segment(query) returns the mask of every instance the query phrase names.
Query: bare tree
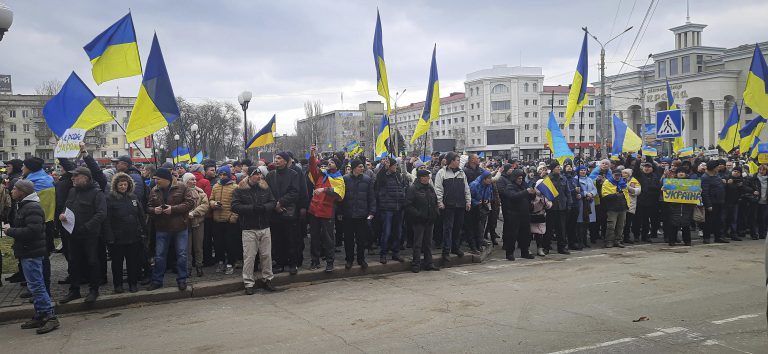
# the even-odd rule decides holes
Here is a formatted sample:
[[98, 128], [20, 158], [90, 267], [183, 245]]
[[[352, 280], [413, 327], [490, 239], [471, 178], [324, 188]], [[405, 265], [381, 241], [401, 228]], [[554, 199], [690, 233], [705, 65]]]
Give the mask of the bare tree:
[[57, 79], [52, 79], [54, 80], [49, 80], [42, 83], [35, 88], [36, 95], [45, 95], [52, 96], [57, 94], [60, 90], [63, 85], [63, 83]]

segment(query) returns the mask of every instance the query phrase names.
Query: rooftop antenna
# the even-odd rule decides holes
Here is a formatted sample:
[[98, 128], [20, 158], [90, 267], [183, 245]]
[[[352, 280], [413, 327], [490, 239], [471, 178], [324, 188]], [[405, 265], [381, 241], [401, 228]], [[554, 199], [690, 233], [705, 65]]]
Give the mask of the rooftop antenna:
[[686, 20], [686, 24], [690, 24], [691, 23], [690, 20], [690, 1], [688, 0], [686, 0], [686, 5], [687, 13]]

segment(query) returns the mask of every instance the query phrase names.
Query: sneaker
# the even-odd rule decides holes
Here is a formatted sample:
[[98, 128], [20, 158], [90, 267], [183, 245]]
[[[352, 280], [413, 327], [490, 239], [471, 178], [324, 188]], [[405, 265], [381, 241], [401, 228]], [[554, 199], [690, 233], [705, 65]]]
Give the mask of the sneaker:
[[535, 257], [535, 256], [529, 253], [527, 253], [523, 255], [520, 257], [527, 259], [534, 259]]
[[48, 317], [44, 319], [44, 324], [39, 328], [36, 331], [37, 334], [43, 334], [48, 333], [59, 328], [60, 324], [57, 318], [58, 317], [53, 316], [52, 317]]
[[229, 275], [233, 274], [234, 272], [234, 267], [232, 265], [228, 264], [227, 263], [224, 274]]
[[226, 265], [225, 267], [224, 263], [219, 263], [217, 264], [216, 273], [221, 273], [225, 271], [226, 269]]
[[21, 329], [30, 329], [39, 328], [43, 326], [45, 322], [44, 322], [42, 318], [36, 316], [21, 325]]
[[626, 248], [624, 247], [626, 246], [621, 243], [616, 243], [612, 246], [619, 248]]
[[59, 300], [60, 305], [61, 304], [65, 304], [77, 299], [81, 298], [81, 294], [78, 292], [69, 292], [65, 297]]
[[316, 270], [320, 269], [320, 262], [318, 261], [312, 261], [310, 265], [310, 270]]
[[713, 241], [716, 243], [729, 243], [731, 242], [727, 240], [722, 238], [717, 238]]
[[32, 293], [28, 291], [30, 290], [24, 289], [22, 293], [18, 296], [23, 299], [31, 298], [32, 297]]
[[239, 261], [236, 261], [234, 265], [235, 269], [242, 269], [243, 265], [243, 262], [238, 260]]
[[412, 265], [411, 267], [411, 271], [414, 273], [419, 273], [421, 269], [422, 268], [418, 265]]
[[253, 295], [255, 292], [254, 287], [246, 287], [245, 290], [245, 295]]
[[325, 273], [329, 273], [333, 272], [334, 268], [333, 262], [332, 261], [328, 261], [326, 264], [325, 270], [324, 271]]
[[8, 277], [5, 278], [6, 281], [13, 283], [18, 283], [24, 281], [24, 276], [19, 272], [17, 272], [12, 275]]
[[510, 253], [507, 253], [506, 256], [506, 260], [510, 261], [514, 261], [515, 259], [514, 254]]
[[732, 237], [731, 240], [734, 241], [743, 241], [743, 239], [739, 237]]
[[450, 252], [461, 258], [462, 257], [464, 257], [464, 252], [460, 250], [456, 250], [452, 252]]
[[60, 279], [57, 283], [61, 285], [70, 284], [70, 278], [68, 275], [65, 279], [61, 280]]

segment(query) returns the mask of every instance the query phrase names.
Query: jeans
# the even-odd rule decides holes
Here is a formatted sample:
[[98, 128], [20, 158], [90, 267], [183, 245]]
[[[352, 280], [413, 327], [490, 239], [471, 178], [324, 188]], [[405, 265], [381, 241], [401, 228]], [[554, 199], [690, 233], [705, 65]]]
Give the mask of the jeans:
[[398, 257], [400, 250], [400, 237], [402, 229], [403, 214], [403, 210], [399, 210], [397, 211], [381, 211], [380, 213], [382, 226], [382, 230], [380, 240], [380, 256], [385, 257], [391, 248], [393, 258], [394, 257]]
[[272, 270], [271, 243], [271, 236], [269, 227], [264, 229], [242, 230], [244, 262], [242, 272], [243, 280], [246, 288], [255, 286], [254, 269], [254, 264], [258, 253], [260, 261], [262, 278], [266, 280], [272, 280], [274, 277]]
[[725, 214], [725, 234], [733, 238], [738, 237], [739, 233], [738, 224], [738, 218], [739, 208], [738, 204], [726, 204], [724, 208]]
[[[368, 236], [370, 233], [370, 229], [368, 225], [368, 221], [364, 218], [344, 218], [344, 244], [346, 256], [345, 259], [347, 262], [351, 262], [355, 260], [359, 263], [365, 262], [365, 249], [368, 245]], [[357, 251], [357, 258], [355, 258], [355, 251]]]
[[155, 265], [153, 270], [152, 279], [152, 284], [162, 285], [166, 268], [166, 258], [171, 242], [175, 238], [176, 264], [177, 274], [176, 282], [181, 283], [185, 282], [188, 276], [187, 271], [187, 255], [188, 233], [186, 229], [175, 233], [156, 231], [155, 254]]
[[43, 274], [43, 257], [36, 257], [32, 258], [25, 258], [20, 260], [21, 266], [27, 283], [27, 287], [33, 298], [33, 303], [37, 318], [54, 315], [54, 307], [46, 289]]
[[759, 238], [763, 239], [766, 238], [766, 235], [768, 227], [768, 204], [761, 204], [757, 203], [757, 211], [755, 216], [755, 220], [756, 228], [759, 233]]
[[334, 233], [335, 222], [334, 218], [321, 218], [313, 215], [309, 215], [311, 241], [310, 245], [311, 257], [312, 262], [318, 263], [321, 257], [327, 262], [334, 262], [335, 244], [335, 231]]
[[447, 207], [442, 211], [443, 221], [443, 243], [442, 254], [447, 255], [451, 252], [458, 252], [461, 240], [460, 235], [461, 230], [464, 223], [465, 208], [461, 207]]

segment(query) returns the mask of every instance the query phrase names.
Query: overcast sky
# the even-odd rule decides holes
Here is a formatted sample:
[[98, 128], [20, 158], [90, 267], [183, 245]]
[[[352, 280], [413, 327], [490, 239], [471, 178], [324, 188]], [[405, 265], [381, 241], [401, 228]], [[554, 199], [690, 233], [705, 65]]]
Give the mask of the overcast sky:
[[[293, 133], [295, 120], [303, 117], [303, 101], [322, 100], [326, 110], [357, 108], [358, 103], [378, 99], [371, 47], [377, 7], [381, 10], [384, 47], [391, 93], [408, 89], [398, 105], [424, 100], [433, 43], [437, 43], [437, 57], [441, 96], [463, 89], [465, 74], [499, 64], [543, 67], [546, 84], [569, 84], [576, 66], [583, 33], [580, 28], [585, 25], [603, 41], [631, 26], [635, 28], [606, 47], [607, 74], [618, 72], [637, 35], [637, 43], [629, 58], [634, 65], [641, 65], [649, 53], [674, 49], [673, 35], [668, 29], [685, 23], [686, 3], [681, 0], [662, 0], [654, 11], [645, 34], [637, 34], [652, 0], [528, 1], [425, 1], [421, 0], [374, 1], [351, 0], [327, 1], [198, 1], [118, 1], [96, 0], [61, 1], [47, 0], [1, 0], [16, 13], [13, 25], [0, 44], [0, 74], [12, 74], [14, 93], [31, 94], [40, 83], [54, 79], [64, 81], [74, 69], [97, 95], [115, 95], [136, 96], [140, 78], [114, 80], [97, 86], [90, 73], [90, 64], [82, 46], [132, 9], [142, 63], [146, 61], [153, 32], [157, 32], [176, 95], [198, 102], [211, 99], [235, 101], [239, 92], [250, 89], [254, 96], [249, 109], [249, 119], [261, 126], [276, 112], [278, 133]], [[768, 40], [767, 1], [691, 0], [691, 22], [708, 24], [701, 38], [705, 46], [728, 47]], [[599, 45], [589, 41], [589, 82], [598, 80]]]

